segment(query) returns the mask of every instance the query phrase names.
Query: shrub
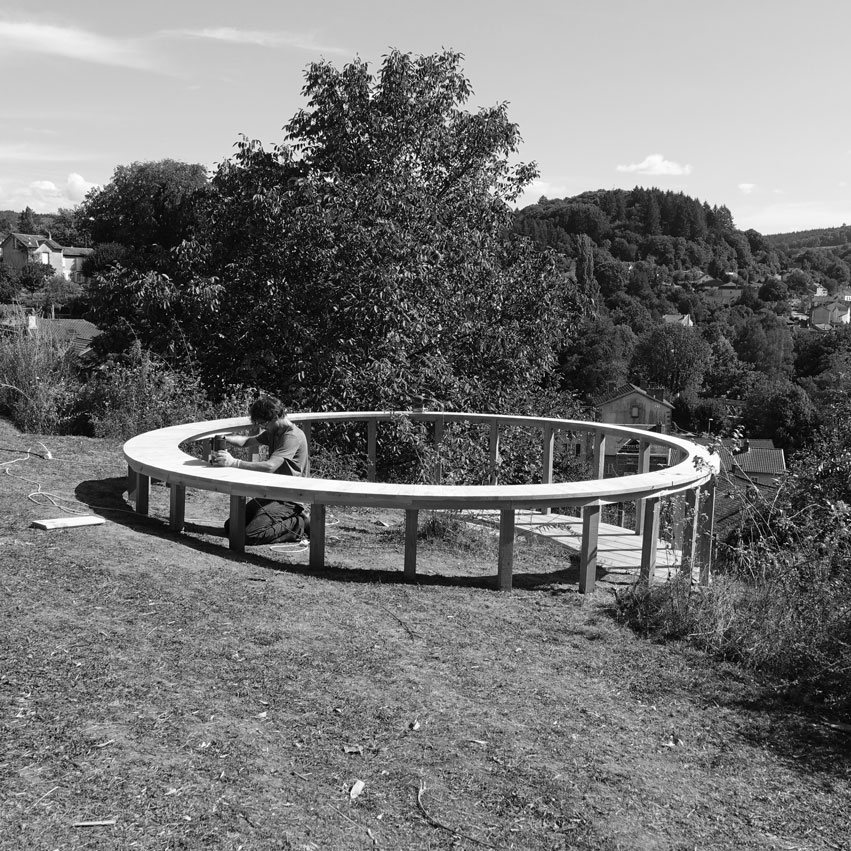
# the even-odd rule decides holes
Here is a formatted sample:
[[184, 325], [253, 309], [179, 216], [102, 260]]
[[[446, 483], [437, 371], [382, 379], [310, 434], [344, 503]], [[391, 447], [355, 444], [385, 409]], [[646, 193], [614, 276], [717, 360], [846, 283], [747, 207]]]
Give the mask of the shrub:
[[689, 579], [679, 578], [660, 586], [631, 588], [616, 595], [614, 609], [618, 617], [646, 635], [684, 639], [716, 655], [779, 678], [801, 695], [823, 702], [839, 712], [851, 713], [851, 507], [836, 495], [848, 491], [848, 476], [835, 476], [835, 465], [844, 463], [837, 431], [833, 440], [815, 444], [831, 450], [821, 465], [811, 456], [796, 462], [778, 499], [769, 504], [742, 495], [744, 524], [736, 538], [718, 547], [715, 578], [709, 587], [692, 588]]
[[72, 427], [74, 402], [79, 384], [75, 370], [69, 342], [61, 339], [51, 327], [42, 325], [36, 328], [28, 328], [26, 313], [21, 309], [16, 309], [9, 318], [13, 321], [0, 337], [0, 408], [21, 431], [46, 434], [67, 433]]
[[211, 403], [199, 378], [175, 369], [145, 350], [136, 342], [130, 349], [124, 362], [110, 362], [82, 387], [78, 402], [79, 408], [87, 418], [94, 436], [120, 439], [124, 440], [143, 432], [179, 423], [210, 419], [215, 415], [216, 407]]

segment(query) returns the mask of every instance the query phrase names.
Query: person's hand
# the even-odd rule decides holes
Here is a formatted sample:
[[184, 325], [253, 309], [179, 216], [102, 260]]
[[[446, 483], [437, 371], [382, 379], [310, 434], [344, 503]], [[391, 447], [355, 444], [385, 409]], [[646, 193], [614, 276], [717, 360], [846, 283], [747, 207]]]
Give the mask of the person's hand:
[[234, 467], [238, 466], [238, 459], [234, 458], [227, 450], [220, 450], [212, 453], [212, 461], [215, 466], [228, 467]]

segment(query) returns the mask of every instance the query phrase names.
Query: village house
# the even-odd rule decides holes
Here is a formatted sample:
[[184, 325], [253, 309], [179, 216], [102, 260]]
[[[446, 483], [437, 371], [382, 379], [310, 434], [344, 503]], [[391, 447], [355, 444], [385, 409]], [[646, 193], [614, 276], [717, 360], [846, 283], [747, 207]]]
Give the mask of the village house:
[[[664, 388], [650, 388], [646, 390], [634, 384], [626, 383], [597, 396], [593, 401], [595, 419], [599, 422], [628, 426], [663, 433], [669, 432], [671, 428], [673, 405], [668, 399]], [[619, 475], [634, 470], [637, 462], [638, 442], [630, 439], [609, 437], [606, 441], [605, 454], [605, 468], [608, 475]], [[668, 463], [668, 449], [657, 448], [651, 449], [650, 468], [654, 469]]]
[[689, 328], [694, 327], [694, 322], [690, 314], [681, 314], [678, 313], [674, 314], [664, 314], [662, 318], [665, 324], [677, 324]]
[[822, 330], [827, 330], [851, 323], [851, 304], [834, 300], [829, 302], [816, 304], [810, 309], [809, 322], [812, 327]]
[[7, 235], [0, 245], [0, 262], [12, 269], [19, 270], [31, 263], [40, 263], [51, 266], [57, 275], [77, 283], [83, 283], [85, 279], [82, 270], [83, 260], [92, 253], [93, 249], [84, 247], [62, 246], [50, 237], [38, 234], [27, 234], [11, 232]]

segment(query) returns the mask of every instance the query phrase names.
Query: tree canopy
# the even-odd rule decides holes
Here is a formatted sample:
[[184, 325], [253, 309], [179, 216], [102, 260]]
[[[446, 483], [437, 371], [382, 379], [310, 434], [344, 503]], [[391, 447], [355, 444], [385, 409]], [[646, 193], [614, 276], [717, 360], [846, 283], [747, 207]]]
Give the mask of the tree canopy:
[[340, 69], [324, 61], [308, 66], [303, 92], [308, 104], [286, 124], [284, 140], [270, 149], [246, 138], [213, 176], [198, 239], [182, 248], [181, 290], [196, 297], [198, 322], [186, 326], [198, 360], [208, 378], [264, 386], [305, 407], [406, 407], [410, 394], [425, 393], [449, 405], [492, 410], [522, 406], [529, 393], [546, 385], [553, 373], [557, 346], [578, 320], [587, 301], [560, 259], [511, 233], [511, 203], [535, 176], [534, 165], [512, 163], [521, 139], [504, 103], [470, 112], [464, 108], [472, 89], [461, 68], [462, 55], [451, 51], [416, 57], [393, 50], [375, 73], [359, 58]]
[[187, 238], [195, 222], [196, 207], [207, 185], [207, 173], [204, 166], [166, 159], [153, 162], [137, 162], [116, 167], [111, 181], [103, 187], [91, 190], [76, 212], [74, 236], [79, 239], [82, 232], [87, 232], [95, 243], [117, 243], [133, 249], [139, 265], [143, 266], [150, 262], [151, 256], [166, 258], [170, 250]]

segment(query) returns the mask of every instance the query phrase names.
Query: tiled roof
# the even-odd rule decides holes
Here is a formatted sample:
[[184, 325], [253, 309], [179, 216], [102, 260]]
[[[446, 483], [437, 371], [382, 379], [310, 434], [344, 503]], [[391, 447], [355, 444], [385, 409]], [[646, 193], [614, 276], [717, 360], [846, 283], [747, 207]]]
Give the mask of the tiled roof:
[[759, 474], [780, 474], [786, 472], [785, 457], [782, 449], [764, 449], [751, 447], [749, 451], [732, 456], [735, 463], [746, 473]]
[[90, 348], [92, 340], [103, 332], [92, 323], [84, 319], [64, 318], [57, 318], [53, 319], [43, 318], [38, 322], [51, 326], [66, 339], [70, 341], [74, 353], [80, 356]]
[[45, 235], [33, 234], [27, 234], [12, 232], [11, 235], [25, 246], [25, 247], [34, 249], [40, 247], [38, 246], [48, 239]]
[[94, 249], [88, 248], [68, 246], [62, 248], [63, 255], [71, 257], [76, 256], [88, 256], [92, 254]]
[[639, 386], [629, 383], [625, 383], [615, 388], [604, 392], [593, 398], [592, 403], [595, 406], [599, 406], [611, 401], [636, 392], [646, 397], [651, 400], [667, 406], [673, 408], [673, 405], [669, 402], [655, 397]]
[[[775, 449], [772, 439], [749, 438], [746, 442], [748, 448], [744, 451], [736, 451], [743, 448], [745, 442], [729, 438], [721, 438], [719, 456], [721, 460], [722, 472], [761, 475], [779, 475], [786, 472], [785, 457], [783, 449]], [[707, 438], [687, 436], [687, 440], [706, 446], [712, 445], [715, 441]]]
[[735, 530], [748, 524], [749, 519], [746, 507], [750, 501], [749, 496], [759, 494], [767, 501], [771, 501], [776, 497], [777, 485], [765, 485], [754, 482], [743, 476], [733, 474], [720, 477], [717, 484], [714, 517], [714, 536], [722, 542]]

